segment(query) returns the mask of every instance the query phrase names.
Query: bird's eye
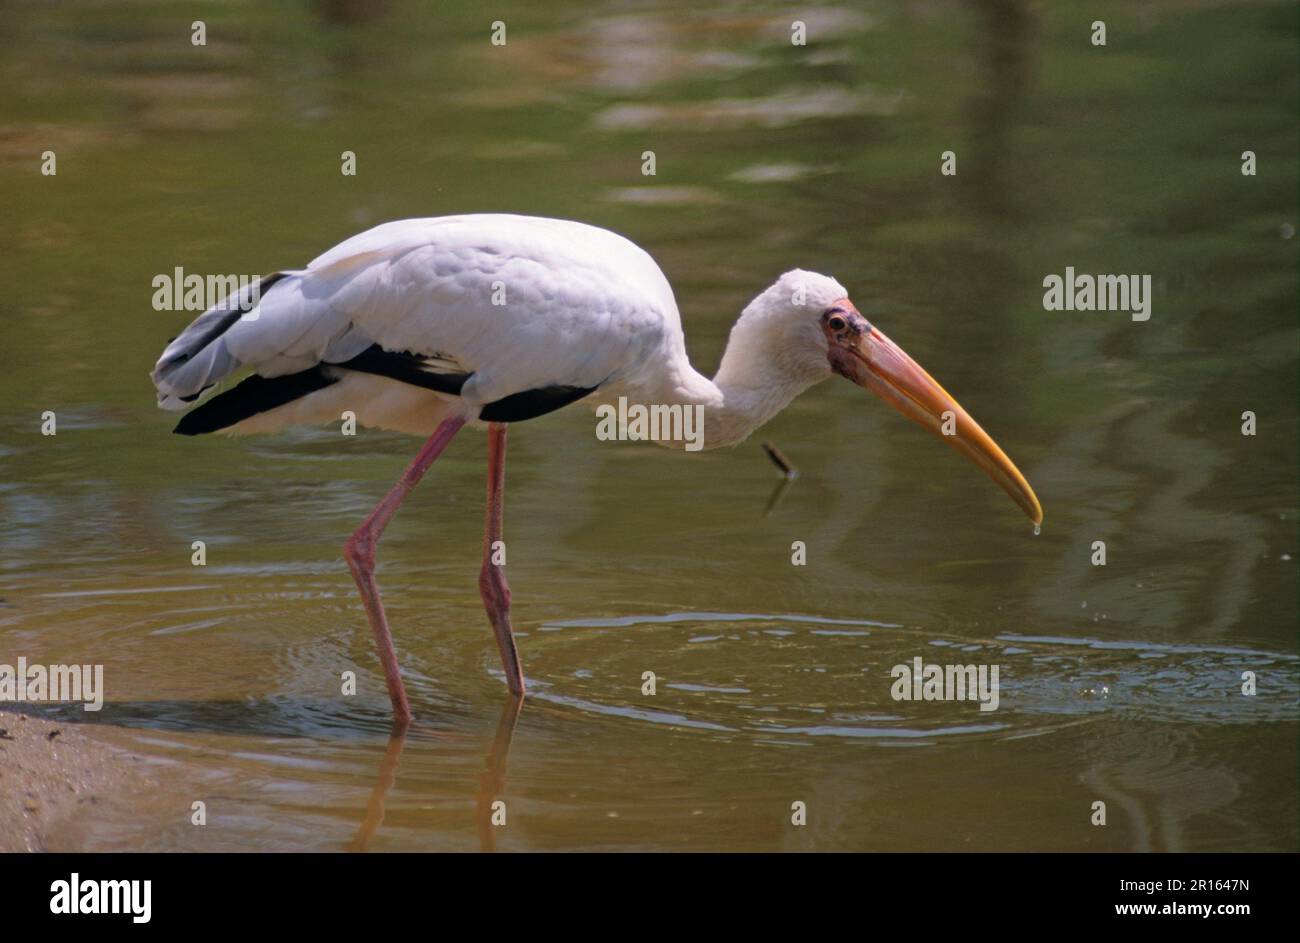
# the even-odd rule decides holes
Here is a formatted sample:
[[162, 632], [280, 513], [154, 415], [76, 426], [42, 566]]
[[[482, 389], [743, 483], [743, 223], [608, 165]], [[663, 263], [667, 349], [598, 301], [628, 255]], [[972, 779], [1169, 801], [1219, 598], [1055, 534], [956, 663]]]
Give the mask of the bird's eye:
[[844, 329], [846, 325], [844, 318], [837, 314], [831, 316], [828, 320], [828, 326], [834, 331], [839, 331]]

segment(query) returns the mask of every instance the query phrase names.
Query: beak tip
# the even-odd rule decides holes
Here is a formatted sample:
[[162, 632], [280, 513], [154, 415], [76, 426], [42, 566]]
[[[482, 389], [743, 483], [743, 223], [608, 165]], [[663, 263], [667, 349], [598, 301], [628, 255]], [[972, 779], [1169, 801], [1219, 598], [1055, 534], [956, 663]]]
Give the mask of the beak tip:
[[[850, 351], [844, 363], [843, 375], [879, 396], [899, 412], [944, 438], [946, 442], [970, 459], [997, 483], [1029, 517], [1038, 532], [1044, 519], [1042, 507], [1032, 488], [1010, 459], [950, 394], [946, 391], [907, 354], [879, 330], [871, 328]], [[954, 429], [950, 431], [945, 424], [952, 419], [957, 420]]]

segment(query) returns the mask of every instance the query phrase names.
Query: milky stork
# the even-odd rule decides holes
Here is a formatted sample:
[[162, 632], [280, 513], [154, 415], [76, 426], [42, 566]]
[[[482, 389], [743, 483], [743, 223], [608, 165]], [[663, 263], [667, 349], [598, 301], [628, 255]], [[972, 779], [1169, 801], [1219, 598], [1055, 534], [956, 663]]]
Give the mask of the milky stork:
[[590, 404], [703, 407], [705, 449], [738, 444], [806, 389], [836, 373], [851, 380], [941, 436], [997, 482], [1038, 525], [1043, 513], [1033, 490], [1004, 452], [936, 381], [856, 310], [839, 281], [803, 269], [787, 272], [746, 307], [734, 326], [714, 379], [695, 371], [688, 359], [678, 310], [668, 281], [650, 255], [627, 239], [601, 228], [570, 221], [512, 215], [465, 215], [389, 222], [347, 239], [300, 270], [276, 272], [201, 315], [165, 348], [152, 374], [162, 408], [182, 410], [242, 366], [255, 371], [235, 387], [212, 396], [180, 418], [177, 434], [274, 432], [292, 424], [338, 422], [347, 409], [364, 425], [428, 437], [406, 471], [343, 546], [378, 647], [397, 724], [408, 724], [411, 713], [374, 573], [377, 541], [403, 500], [466, 423], [486, 426], [489, 435], [486, 521], [479, 587], [512, 694], [522, 695], [525, 686], [509, 618], [510, 594], [502, 567], [492, 564], [493, 543], [501, 540], [506, 432], [509, 423], [535, 418], [582, 399]]

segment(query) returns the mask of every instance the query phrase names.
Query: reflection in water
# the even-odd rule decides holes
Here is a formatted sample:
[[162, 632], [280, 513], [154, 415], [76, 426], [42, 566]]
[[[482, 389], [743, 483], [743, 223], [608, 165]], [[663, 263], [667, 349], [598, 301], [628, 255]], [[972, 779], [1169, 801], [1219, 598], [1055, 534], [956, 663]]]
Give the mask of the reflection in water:
[[764, 441], [761, 447], [781, 473], [781, 477], [773, 489], [763, 513], [765, 517], [770, 515], [775, 509], [786, 492], [798, 476], [798, 472], [787, 457], [774, 445], [768, 441]]
[[1108, 817], [1123, 817], [1130, 826], [1132, 836], [1126, 850], [1141, 852], [1188, 852], [1188, 831], [1198, 818], [1219, 817], [1252, 846], [1266, 845], [1265, 830], [1230, 813], [1242, 793], [1239, 784], [1230, 771], [1197, 755], [1197, 744], [1182, 729], [1158, 728], [1138, 733], [1116, 724], [1111, 736], [1105, 740], [1082, 775], [1083, 782], [1108, 804]]
[[[523, 697], [507, 694], [482, 773], [479, 777], [475, 800], [475, 818], [481, 851], [490, 852], [495, 850], [494, 802], [504, 793], [510, 744], [523, 706]], [[396, 782], [399, 763], [409, 730], [409, 725], [395, 725], [389, 739], [367, 807], [363, 822], [348, 847], [347, 851], [366, 852], [371, 839], [383, 823], [386, 801]]]
[[379, 769], [375, 785], [367, 805], [364, 819], [357, 833], [347, 847], [348, 852], [365, 852], [373, 835], [383, 823], [386, 800], [396, 780], [399, 763], [410, 724], [395, 724], [388, 741]]
[[795, 479], [791, 476], [784, 476], [777, 481], [773, 488], [763, 512], [764, 517], [769, 516], [778, 506], [785, 495], [792, 485]]
[[487, 852], [495, 851], [495, 835], [496, 827], [493, 823], [493, 803], [504, 793], [509, 749], [523, 704], [523, 697], [508, 694], [504, 702], [492, 744], [479, 780], [479, 787], [476, 797], [476, 821], [481, 850]]
[[1016, 117], [1031, 89], [1033, 63], [1032, 46], [1037, 39], [1035, 18], [1026, 0], [980, 0], [975, 5], [978, 17], [977, 43], [982, 46], [984, 84], [975, 88], [970, 105], [972, 124], [969, 145], [969, 160], [982, 185], [962, 192], [973, 198], [975, 211], [995, 223], [1017, 217], [1024, 200], [1024, 179], [1014, 166], [1016, 151], [1012, 137], [1017, 130]]

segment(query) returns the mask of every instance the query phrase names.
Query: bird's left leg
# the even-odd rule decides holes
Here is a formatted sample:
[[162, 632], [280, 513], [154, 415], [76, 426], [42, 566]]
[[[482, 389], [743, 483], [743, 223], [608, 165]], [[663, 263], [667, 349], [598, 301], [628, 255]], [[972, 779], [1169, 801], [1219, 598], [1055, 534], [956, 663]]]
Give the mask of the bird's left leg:
[[393, 708], [395, 724], [403, 728], [412, 719], [409, 702], [402, 682], [391, 635], [374, 576], [376, 550], [379, 537], [405, 498], [465, 423], [464, 417], [455, 417], [442, 421], [402, 476], [385, 497], [345, 543], [344, 554], [359, 590], [380, 655]]
[[509, 610], [511, 596], [504, 572], [504, 545], [502, 539], [504, 472], [507, 426], [503, 423], [489, 423], [489, 456], [483, 563], [479, 579], [480, 592], [499, 648], [509, 690], [513, 695], [520, 696], [524, 693], [524, 680], [510, 623]]

